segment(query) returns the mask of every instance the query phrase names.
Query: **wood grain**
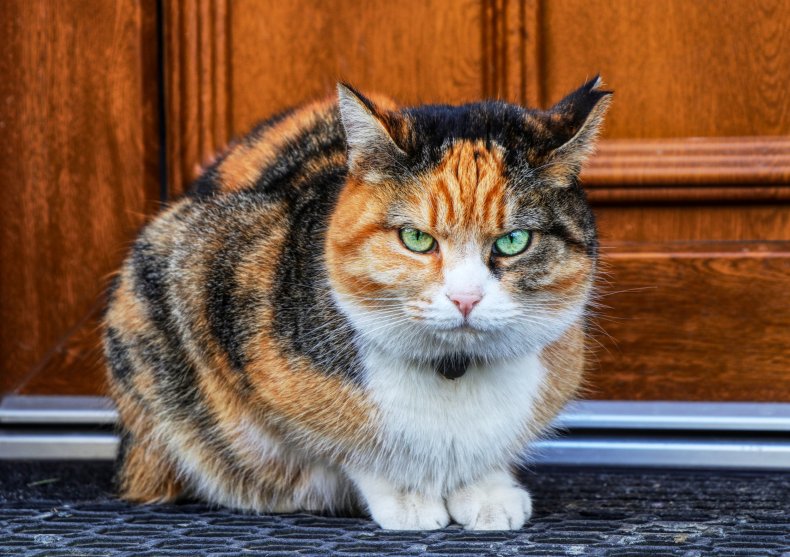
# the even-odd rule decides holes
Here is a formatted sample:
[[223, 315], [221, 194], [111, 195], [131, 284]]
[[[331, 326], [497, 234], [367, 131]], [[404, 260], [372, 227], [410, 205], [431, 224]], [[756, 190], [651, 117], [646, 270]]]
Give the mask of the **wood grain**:
[[180, 195], [199, 172], [200, 168], [210, 162], [218, 151], [222, 149], [230, 138], [231, 110], [229, 47], [229, 6], [227, 0], [181, 0], [163, 3], [165, 102], [165, 115], [167, 126], [168, 193], [171, 198]]
[[594, 210], [598, 221], [600, 237], [605, 242], [654, 243], [665, 242], [684, 242], [691, 244], [698, 242], [702, 245], [711, 241], [747, 242], [752, 241], [790, 241], [790, 204], [744, 204], [664, 205], [643, 203], [638, 205], [596, 206]]
[[[130, 239], [157, 202], [159, 146], [157, 137], [155, 1], [103, 1], [7, 0], [0, 3], [0, 76], [0, 127], [3, 133], [0, 179], [4, 189], [0, 234], [2, 277], [0, 281], [0, 392], [15, 392], [61, 354], [73, 334], [94, 319], [97, 302], [110, 274], [118, 267]], [[80, 384], [84, 392], [96, 392], [101, 366], [94, 360], [90, 368], [56, 370], [66, 383]], [[90, 342], [99, 342], [94, 333]]]
[[242, 133], [258, 120], [294, 104], [332, 93], [338, 80], [347, 80], [364, 91], [384, 93], [404, 103], [413, 104], [428, 102], [460, 102], [480, 99], [487, 92], [483, 70], [484, 58], [482, 45], [486, 6], [492, 3], [475, 0], [409, 0], [398, 2], [371, 0], [362, 3], [343, 0], [311, 0], [300, 2], [237, 0], [231, 7], [231, 51], [233, 114], [233, 134]]
[[599, 361], [589, 379], [589, 392], [594, 398], [607, 399], [658, 400], [790, 401], [790, 249], [790, 242], [760, 243], [729, 243], [624, 246], [610, 245], [605, 251], [609, 285], [604, 285], [601, 300], [603, 316], [598, 322], [607, 334], [596, 334], [601, 346], [597, 351]]
[[534, 10], [537, 0], [483, 0], [481, 25], [482, 33], [482, 57], [481, 70], [483, 82], [480, 98], [493, 99], [500, 99], [523, 104], [527, 98], [528, 71], [534, 72], [536, 68], [530, 66], [527, 58], [528, 48], [528, 35], [527, 18], [531, 15], [530, 10]]
[[531, 107], [542, 107], [544, 103], [542, 96], [544, 94], [542, 81], [545, 70], [543, 66], [543, 41], [541, 25], [543, 13], [541, 0], [522, 0], [520, 9], [523, 14], [521, 20], [523, 27], [523, 49], [521, 53], [523, 57], [522, 66], [524, 87], [520, 98], [510, 98], [511, 102], [516, 102]]
[[566, 91], [598, 72], [617, 93], [605, 129], [605, 137], [629, 139], [650, 138], [787, 135], [790, 128], [787, 87], [790, 82], [790, 3], [785, 0], [729, 0], [725, 2], [674, 0], [655, 2], [639, 0], [543, 0], [541, 4], [542, 93], [539, 100], [545, 105], [558, 100]]
[[790, 187], [785, 186], [777, 187], [761, 187], [757, 186], [745, 187], [696, 187], [692, 186], [671, 188], [650, 186], [652, 187], [627, 187], [619, 188], [615, 187], [590, 189], [589, 199], [594, 203], [617, 204], [639, 204], [656, 203], [660, 204], [673, 203], [679, 204], [686, 203], [738, 203], [767, 202], [774, 201], [784, 203], [790, 202]]
[[105, 302], [104, 297], [100, 295], [81, 321], [75, 324], [48, 352], [35, 368], [14, 387], [14, 393], [24, 395], [84, 395], [105, 394], [106, 377], [105, 362], [100, 339], [100, 324]]

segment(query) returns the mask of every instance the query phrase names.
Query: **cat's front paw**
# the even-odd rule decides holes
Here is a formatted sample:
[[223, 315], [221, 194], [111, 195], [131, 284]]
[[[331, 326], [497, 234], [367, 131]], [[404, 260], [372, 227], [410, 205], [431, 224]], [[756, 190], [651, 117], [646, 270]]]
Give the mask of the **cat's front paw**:
[[410, 492], [383, 497], [374, 502], [369, 501], [369, 509], [372, 517], [383, 529], [400, 530], [432, 530], [442, 528], [448, 525], [450, 521], [450, 517], [442, 499], [437, 499], [426, 497], [417, 493]]
[[517, 484], [508, 474], [501, 472], [488, 477], [482, 481], [458, 490], [447, 499], [447, 506], [453, 519], [466, 529], [473, 530], [512, 530], [521, 528], [530, 517], [532, 512], [531, 498], [528, 492]]
[[365, 502], [373, 520], [385, 529], [398, 530], [432, 530], [442, 528], [449, 524], [450, 518], [447, 509], [441, 496], [431, 496], [418, 492], [405, 490], [380, 477], [362, 472], [349, 471], [349, 476], [353, 480]]

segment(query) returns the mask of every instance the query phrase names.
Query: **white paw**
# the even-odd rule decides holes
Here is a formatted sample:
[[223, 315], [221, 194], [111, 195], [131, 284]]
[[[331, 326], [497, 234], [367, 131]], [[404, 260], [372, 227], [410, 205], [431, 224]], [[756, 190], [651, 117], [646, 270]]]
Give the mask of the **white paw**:
[[512, 530], [521, 528], [530, 517], [532, 512], [531, 498], [528, 492], [516, 484], [509, 475], [502, 473], [491, 477], [483, 481], [458, 490], [448, 497], [447, 506], [453, 519], [467, 529], [472, 530]]
[[394, 530], [432, 530], [442, 528], [448, 525], [450, 521], [449, 515], [442, 499], [432, 499], [419, 494], [410, 492], [393, 495], [388, 495], [367, 501], [372, 518], [383, 528]]
[[449, 524], [450, 518], [443, 500], [440, 495], [430, 496], [418, 492], [406, 491], [394, 485], [386, 479], [364, 472], [350, 470], [346, 471], [355, 484], [363, 498], [373, 519], [384, 529], [401, 530], [430, 530], [442, 528]]

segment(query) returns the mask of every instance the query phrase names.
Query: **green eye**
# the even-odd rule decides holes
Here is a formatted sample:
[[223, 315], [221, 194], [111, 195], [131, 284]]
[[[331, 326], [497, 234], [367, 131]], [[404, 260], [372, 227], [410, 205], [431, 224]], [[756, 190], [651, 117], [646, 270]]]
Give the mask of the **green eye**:
[[428, 234], [416, 229], [410, 228], [404, 228], [400, 230], [400, 238], [404, 245], [410, 250], [419, 253], [426, 253], [432, 250], [436, 243], [434, 238]]
[[496, 239], [492, 248], [493, 253], [497, 255], [508, 256], [514, 256], [523, 252], [529, 247], [531, 240], [531, 235], [529, 231], [521, 229], [517, 229], [506, 234]]

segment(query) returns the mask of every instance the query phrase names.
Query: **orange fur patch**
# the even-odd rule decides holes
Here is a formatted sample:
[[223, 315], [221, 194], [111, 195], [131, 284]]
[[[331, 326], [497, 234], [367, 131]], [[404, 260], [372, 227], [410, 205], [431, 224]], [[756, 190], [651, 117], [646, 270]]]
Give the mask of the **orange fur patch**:
[[328, 113], [334, 106], [335, 102], [334, 98], [329, 98], [311, 103], [290, 114], [270, 128], [266, 130], [250, 145], [241, 144], [232, 149], [219, 166], [221, 189], [227, 192], [236, 191], [250, 186], [260, 177], [264, 170], [273, 164], [281, 154], [284, 146], [296, 137], [326, 119]]
[[175, 468], [166, 457], [162, 447], [151, 447], [148, 443], [137, 441], [127, 450], [120, 475], [121, 481], [121, 496], [128, 500], [147, 504], [173, 502], [183, 493], [183, 487], [177, 476]]
[[578, 322], [566, 331], [562, 337], [542, 350], [539, 357], [546, 370], [546, 378], [535, 406], [536, 421], [530, 428], [536, 433], [546, 427], [562, 408], [578, 391], [582, 383], [585, 364], [585, 337], [583, 324]]
[[436, 225], [441, 236], [451, 237], [475, 231], [478, 236], [495, 235], [502, 234], [508, 212], [505, 196], [504, 153], [498, 148], [486, 149], [483, 142], [459, 141], [452, 146], [434, 171], [425, 179], [424, 186], [427, 190], [435, 189], [439, 194], [431, 198], [419, 200], [423, 203], [430, 199], [427, 210], [439, 212], [430, 216], [430, 222], [441, 222]]

